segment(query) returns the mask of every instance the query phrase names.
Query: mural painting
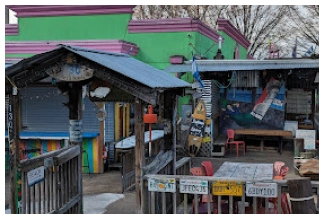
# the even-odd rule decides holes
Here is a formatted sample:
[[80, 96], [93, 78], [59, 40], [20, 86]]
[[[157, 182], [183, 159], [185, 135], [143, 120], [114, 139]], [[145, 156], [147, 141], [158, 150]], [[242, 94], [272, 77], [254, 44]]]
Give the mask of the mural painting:
[[[226, 134], [226, 129], [241, 129], [245, 128], [250, 129], [259, 129], [282, 130], [284, 127], [284, 85], [283, 81], [278, 80], [271, 78], [264, 89], [261, 94], [257, 99], [256, 103], [239, 101], [229, 100], [231, 99], [227, 97], [221, 96], [221, 107], [220, 126], [220, 130], [222, 134]], [[244, 99], [248, 99], [252, 100], [252, 91], [244, 95], [250, 96]]]

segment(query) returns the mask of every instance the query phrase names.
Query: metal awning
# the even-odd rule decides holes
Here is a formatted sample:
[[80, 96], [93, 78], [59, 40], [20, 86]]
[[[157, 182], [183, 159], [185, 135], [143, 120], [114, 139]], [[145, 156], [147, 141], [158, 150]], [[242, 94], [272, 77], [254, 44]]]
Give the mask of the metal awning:
[[[150, 65], [136, 59], [127, 54], [99, 51], [80, 47], [64, 45], [60, 44], [59, 48], [24, 59], [10, 66], [6, 66], [6, 93], [9, 93], [12, 86], [19, 88], [26, 87], [41, 81], [47, 78], [56, 77], [46, 72], [51, 72], [55, 69], [60, 69], [64, 64], [62, 60], [67, 54], [71, 53], [80, 57], [91, 66], [90, 68], [95, 69], [92, 78], [97, 78], [110, 82], [115, 87], [133, 96], [141, 99], [150, 104], [155, 105], [159, 99], [158, 96], [163, 90], [173, 90], [177, 93], [182, 94], [185, 88], [191, 87], [191, 84], [176, 77], [162, 70], [157, 69]], [[77, 79], [87, 84], [91, 78]], [[57, 78], [62, 81], [69, 81], [61, 78]]]
[[[196, 63], [200, 72], [207, 72], [224, 71], [255, 70], [278, 69], [302, 69], [319, 68], [319, 59], [287, 59], [285, 60], [196, 60]], [[185, 61], [184, 64], [174, 64], [167, 67], [164, 71], [169, 72], [175, 72], [179, 73], [184, 72], [192, 72], [192, 61]]]
[[109, 69], [111, 69], [128, 78], [130, 78], [151, 88], [162, 88], [180, 88], [191, 87], [191, 84], [188, 83], [152, 66], [136, 59], [127, 54], [120, 53], [106, 52], [79, 47], [75, 46], [63, 45], [61, 43], [60, 47], [51, 51], [33, 56], [29, 58], [24, 59], [17, 63], [10, 66], [6, 66], [6, 73], [8, 77], [10, 77], [17, 73], [22, 72], [26, 75], [28, 75], [28, 71], [32, 69], [36, 66], [39, 68], [46, 65], [45, 63], [49, 60], [56, 56], [60, 55], [63, 51], [61, 50], [68, 50], [100, 65]]

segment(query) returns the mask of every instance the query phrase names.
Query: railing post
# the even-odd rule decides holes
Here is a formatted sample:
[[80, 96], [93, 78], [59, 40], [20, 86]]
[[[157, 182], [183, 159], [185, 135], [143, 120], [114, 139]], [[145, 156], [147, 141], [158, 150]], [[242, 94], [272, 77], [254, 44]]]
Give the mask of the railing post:
[[164, 192], [162, 192], [162, 214], [166, 214], [166, 193]]
[[151, 214], [155, 214], [156, 213], [155, 206], [156, 203], [155, 196], [156, 195], [154, 191], [150, 192], [150, 198], [151, 198], [150, 202], [151, 210]]
[[253, 214], [257, 214], [257, 197], [253, 197]]
[[229, 196], [229, 214], [233, 214], [233, 196]]
[[188, 210], [188, 195], [186, 192], [184, 195], [184, 214], [187, 214]]
[[[241, 212], [238, 213], [242, 214], [245, 214], [245, 194], [243, 191], [243, 194], [241, 200]], [[243, 190], [244, 192], [245, 190], [245, 184], [243, 184]]]
[[281, 192], [282, 194], [281, 188], [281, 184], [278, 184], [278, 199], [277, 197], [278, 203], [277, 208], [278, 214], [282, 214], [282, 209], [281, 204], [282, 206], [281, 199]]

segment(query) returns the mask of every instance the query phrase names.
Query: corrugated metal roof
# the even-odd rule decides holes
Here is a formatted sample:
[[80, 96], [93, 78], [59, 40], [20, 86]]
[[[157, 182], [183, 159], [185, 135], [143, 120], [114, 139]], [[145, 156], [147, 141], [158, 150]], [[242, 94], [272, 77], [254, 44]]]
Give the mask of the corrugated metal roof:
[[126, 54], [118, 53], [106, 52], [91, 50], [84, 48], [73, 46], [61, 45], [61, 47], [97, 63], [103, 66], [113, 70], [127, 77], [146, 85], [151, 88], [164, 88], [187, 87], [191, 87], [191, 84], [184, 81], [175, 77], [164, 71], [157, 69]]
[[[292, 69], [315, 68], [319, 68], [319, 59], [288, 59], [286, 60], [196, 60], [197, 65], [200, 72], [219, 71], [245, 70], [256, 70], [277, 69]], [[192, 72], [192, 61], [187, 61], [183, 64], [174, 64], [169, 66], [164, 70], [167, 72]]]

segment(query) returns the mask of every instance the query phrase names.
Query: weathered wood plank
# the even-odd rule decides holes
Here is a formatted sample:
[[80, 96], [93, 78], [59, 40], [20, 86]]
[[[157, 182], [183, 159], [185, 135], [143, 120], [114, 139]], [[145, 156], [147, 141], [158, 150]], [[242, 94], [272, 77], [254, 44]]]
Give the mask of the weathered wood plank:
[[180, 159], [181, 160], [176, 161], [176, 169], [177, 169], [183, 166], [187, 163], [191, 161], [191, 157], [184, 157]]
[[53, 212], [57, 214], [62, 214], [66, 212], [72, 207], [78, 203], [81, 199], [81, 195], [79, 194], [77, 195], [69, 201], [69, 202], [59, 209], [55, 211]]
[[49, 152], [48, 153], [37, 156], [30, 159], [20, 161], [21, 169], [21, 171], [27, 172], [33, 169], [44, 165], [44, 161], [46, 158], [53, 157], [70, 148], [68, 148], [68, 147], [66, 148], [61, 148], [61, 149]]
[[[65, 151], [61, 153], [53, 158], [54, 162], [54, 165], [57, 166], [61, 165], [65, 163], [69, 160], [79, 155], [80, 153], [80, 146], [71, 146], [73, 147], [69, 147], [68, 150]], [[64, 172], [64, 169], [63, 170]]]

